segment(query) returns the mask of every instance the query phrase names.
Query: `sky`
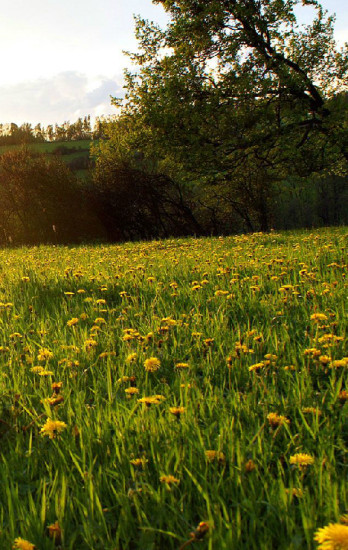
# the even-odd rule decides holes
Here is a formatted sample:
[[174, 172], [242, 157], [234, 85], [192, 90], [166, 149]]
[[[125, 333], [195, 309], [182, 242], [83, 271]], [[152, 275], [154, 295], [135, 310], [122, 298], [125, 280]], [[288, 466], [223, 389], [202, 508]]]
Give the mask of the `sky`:
[[[123, 69], [130, 66], [130, 62], [122, 51], [136, 51], [133, 14], [140, 15], [164, 26], [168, 18], [161, 6], [152, 4], [150, 0], [0, 0], [0, 123], [14, 122], [20, 124], [28, 122], [34, 125], [39, 122], [45, 125], [75, 120], [88, 114], [93, 117], [117, 112], [110, 104], [110, 95], [118, 97], [123, 94]], [[323, 7], [331, 13], [336, 13], [335, 36], [340, 44], [348, 40], [348, 0], [321, 0]], [[301, 10], [304, 14], [303, 23], [307, 22], [311, 8]]]

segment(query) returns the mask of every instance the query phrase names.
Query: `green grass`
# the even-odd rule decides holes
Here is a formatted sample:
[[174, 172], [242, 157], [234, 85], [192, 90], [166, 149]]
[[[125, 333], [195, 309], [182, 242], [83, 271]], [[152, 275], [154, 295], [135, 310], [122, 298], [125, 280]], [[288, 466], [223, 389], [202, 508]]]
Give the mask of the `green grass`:
[[[46, 528], [57, 520], [62, 530], [62, 548], [69, 550], [180, 549], [203, 520], [210, 528], [200, 544], [192, 539], [188, 547], [213, 550], [256, 549], [315, 549], [313, 538], [316, 529], [338, 520], [347, 509], [347, 380], [345, 299], [347, 294], [346, 263], [347, 230], [339, 228], [311, 232], [261, 234], [215, 239], [187, 239], [113, 246], [77, 247], [42, 247], [0, 251], [0, 548], [10, 548], [18, 536], [31, 542], [40, 550], [51, 550], [57, 546]], [[48, 417], [65, 423], [66, 427], [52, 439], [40, 432]], [[297, 452], [313, 456], [313, 464], [300, 468], [289, 461]], [[160, 367], [154, 372], [147, 371], [143, 363], [152, 356], [160, 360]], [[274, 412], [289, 420], [272, 428], [268, 416]], [[161, 395], [152, 406], [139, 402], [139, 398]], [[64, 397], [60, 404], [49, 403], [48, 398]], [[62, 382], [62, 388], [53, 393], [53, 382]], [[177, 417], [171, 407], [185, 408]], [[310, 319], [316, 313], [325, 315], [321, 320]], [[170, 485], [161, 476], [175, 477]], [[42, 349], [50, 350], [44, 361]], [[134, 396], [124, 391], [133, 387]]]

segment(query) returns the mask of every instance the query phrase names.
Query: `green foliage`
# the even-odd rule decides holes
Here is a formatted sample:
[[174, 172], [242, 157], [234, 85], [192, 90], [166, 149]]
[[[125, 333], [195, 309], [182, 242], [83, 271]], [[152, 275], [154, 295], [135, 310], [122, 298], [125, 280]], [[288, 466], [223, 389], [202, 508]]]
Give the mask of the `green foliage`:
[[[201, 0], [159, 1], [172, 18], [165, 31], [140, 18], [136, 19], [136, 34], [139, 44], [139, 53], [130, 55], [136, 66], [135, 73], [126, 72], [127, 91], [122, 112], [122, 124], [127, 126], [128, 136], [123, 145], [123, 156], [131, 156], [136, 151], [143, 155], [143, 170], [167, 174], [183, 190], [198, 191], [196, 202], [207, 212], [214, 211], [228, 229], [228, 220], [235, 218], [247, 229], [270, 227], [277, 194], [282, 194], [282, 185], [289, 177], [310, 183], [312, 177], [334, 175], [347, 176], [347, 103], [345, 94], [347, 73], [347, 49], [338, 52], [333, 37], [333, 17], [328, 17], [317, 1], [304, 2], [312, 7], [315, 14], [312, 24], [305, 27], [298, 26], [294, 12], [299, 1], [260, 0], [208, 2]], [[100, 162], [109, 154], [118, 139], [119, 125], [110, 126], [112, 146], [100, 149]], [[214, 230], [212, 222], [207, 230]]]

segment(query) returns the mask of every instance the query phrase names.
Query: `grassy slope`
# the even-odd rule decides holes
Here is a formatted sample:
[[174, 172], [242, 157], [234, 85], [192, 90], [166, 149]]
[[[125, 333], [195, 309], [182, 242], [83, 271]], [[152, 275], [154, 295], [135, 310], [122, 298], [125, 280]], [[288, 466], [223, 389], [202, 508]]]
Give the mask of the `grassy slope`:
[[[69, 163], [75, 159], [86, 156], [89, 157], [89, 150], [92, 142], [89, 140], [83, 140], [79, 141], [55, 142], [33, 143], [28, 145], [29, 149], [38, 152], [49, 154], [54, 154], [55, 150], [60, 147], [63, 146], [67, 148], [78, 149], [78, 151], [74, 151], [70, 154], [65, 154], [60, 157], [64, 162]], [[5, 152], [19, 149], [22, 145], [2, 145], [0, 148], [0, 155], [4, 154]], [[83, 179], [87, 177], [88, 170], [78, 170], [77, 175]]]
[[[210, 529], [199, 548], [212, 550], [259, 549], [312, 549], [315, 529], [338, 519], [347, 508], [347, 404], [345, 400], [347, 362], [333, 363], [347, 355], [345, 344], [347, 317], [345, 310], [347, 232], [344, 228], [310, 233], [254, 235], [214, 239], [191, 239], [122, 245], [69, 248], [39, 247], [1, 252], [0, 354], [0, 548], [9, 548], [20, 535], [41, 550], [54, 550], [54, 542], [48, 535], [47, 526], [58, 520], [63, 530], [63, 549], [178, 549], [188, 538], [200, 521], [209, 522]], [[67, 424], [61, 434], [51, 439], [39, 432], [49, 417]], [[291, 466], [289, 458], [303, 452], [314, 458], [308, 467]], [[62, 382], [63, 403], [55, 405], [46, 400], [52, 396], [52, 382]], [[147, 372], [143, 362], [152, 357], [160, 359], [160, 368], [153, 372]], [[272, 428], [267, 417], [275, 412], [289, 421]], [[150, 406], [138, 402], [138, 398], [162, 395]], [[310, 316], [319, 312], [326, 316], [317, 322]], [[177, 417], [170, 407], [185, 407]], [[170, 475], [176, 479], [167, 484], [162, 477]]]

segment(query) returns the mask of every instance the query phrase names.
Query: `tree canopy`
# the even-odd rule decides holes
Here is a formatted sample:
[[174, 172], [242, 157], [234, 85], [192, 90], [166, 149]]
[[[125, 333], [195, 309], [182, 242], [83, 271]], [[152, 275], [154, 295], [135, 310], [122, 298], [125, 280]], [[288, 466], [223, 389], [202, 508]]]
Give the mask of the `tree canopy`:
[[[121, 156], [134, 167], [139, 160], [135, 152], [142, 155], [142, 169], [164, 173], [185, 188], [196, 189], [196, 203], [213, 212], [223, 209], [225, 215], [240, 217], [247, 228], [269, 229], [276, 196], [286, 181], [307, 181], [314, 177], [343, 176], [347, 174], [347, 80], [348, 64], [347, 47], [338, 50], [333, 37], [334, 17], [328, 16], [317, 0], [219, 0], [208, 2], [201, 0], [155, 0], [170, 14], [170, 22], [165, 30], [140, 18], [136, 18], [136, 34], [139, 44], [139, 52], [129, 55], [135, 64], [135, 71], [126, 71], [126, 95], [122, 109], [123, 147], [117, 146], [117, 163]], [[296, 14], [301, 5], [310, 7], [314, 13], [312, 23], [305, 26], [297, 24]], [[120, 128], [117, 124], [109, 135], [111, 142], [107, 146], [109, 162], [112, 142]], [[98, 165], [103, 164], [105, 158], [102, 147]]]

